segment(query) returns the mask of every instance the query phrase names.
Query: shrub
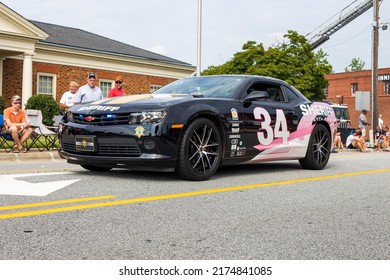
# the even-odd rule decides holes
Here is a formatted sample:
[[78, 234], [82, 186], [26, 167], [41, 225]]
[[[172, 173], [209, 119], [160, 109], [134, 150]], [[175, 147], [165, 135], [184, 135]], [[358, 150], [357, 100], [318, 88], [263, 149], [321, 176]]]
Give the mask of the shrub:
[[50, 96], [44, 95], [36, 95], [29, 98], [25, 107], [25, 109], [34, 109], [39, 110], [42, 112], [43, 118], [43, 123], [47, 126], [51, 126], [53, 123], [53, 117], [60, 114], [60, 111], [58, 103]]
[[0, 96], [0, 114], [3, 114], [3, 112], [5, 108], [5, 102], [2, 96]]

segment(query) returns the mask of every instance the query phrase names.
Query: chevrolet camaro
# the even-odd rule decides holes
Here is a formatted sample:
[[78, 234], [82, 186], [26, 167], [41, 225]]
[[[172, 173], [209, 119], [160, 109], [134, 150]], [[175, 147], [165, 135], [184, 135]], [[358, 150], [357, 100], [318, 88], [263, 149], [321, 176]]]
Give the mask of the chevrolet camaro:
[[113, 168], [143, 169], [161, 171], [175, 171], [179, 177], [188, 180], [207, 180], [216, 172], [219, 166], [258, 163], [267, 161], [286, 160], [298, 160], [303, 168], [317, 170], [322, 169], [327, 165], [331, 152], [333, 135], [337, 125], [333, 109], [326, 103], [310, 101], [292, 86], [281, 80], [269, 77], [242, 75], [222, 75], [193, 77], [177, 80], [150, 94], [131, 95], [103, 100], [87, 104], [80, 104], [73, 107], [65, 114], [58, 128], [60, 145], [59, 154], [70, 163], [77, 164], [90, 171], [108, 171]]

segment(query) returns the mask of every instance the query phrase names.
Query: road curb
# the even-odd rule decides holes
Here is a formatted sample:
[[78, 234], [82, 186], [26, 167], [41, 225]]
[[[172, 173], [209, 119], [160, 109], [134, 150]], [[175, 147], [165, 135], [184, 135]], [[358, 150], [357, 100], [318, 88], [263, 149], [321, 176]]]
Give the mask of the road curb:
[[59, 160], [61, 159], [56, 150], [52, 151], [31, 151], [31, 150], [26, 153], [16, 153], [10, 152], [8, 153], [4, 152], [0, 152], [0, 162], [15, 161], [34, 161], [39, 160], [50, 161]]

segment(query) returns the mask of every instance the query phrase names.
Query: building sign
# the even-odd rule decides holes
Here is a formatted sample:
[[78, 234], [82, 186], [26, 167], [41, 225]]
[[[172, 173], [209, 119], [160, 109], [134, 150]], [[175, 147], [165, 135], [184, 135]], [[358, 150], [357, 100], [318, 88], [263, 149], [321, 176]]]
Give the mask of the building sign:
[[390, 74], [384, 74], [382, 75], [378, 75], [378, 81], [390, 81]]
[[355, 94], [355, 108], [358, 112], [364, 109], [366, 109], [368, 112], [370, 108], [370, 92], [368, 91], [356, 91]]

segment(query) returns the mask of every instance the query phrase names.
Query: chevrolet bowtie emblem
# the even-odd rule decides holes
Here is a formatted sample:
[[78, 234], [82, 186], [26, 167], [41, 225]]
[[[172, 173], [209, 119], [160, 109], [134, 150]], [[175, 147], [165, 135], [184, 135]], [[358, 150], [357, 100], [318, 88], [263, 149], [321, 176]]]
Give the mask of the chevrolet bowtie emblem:
[[91, 116], [87, 116], [86, 118], [85, 116], [85, 120], [89, 122], [95, 119], [95, 118]]

